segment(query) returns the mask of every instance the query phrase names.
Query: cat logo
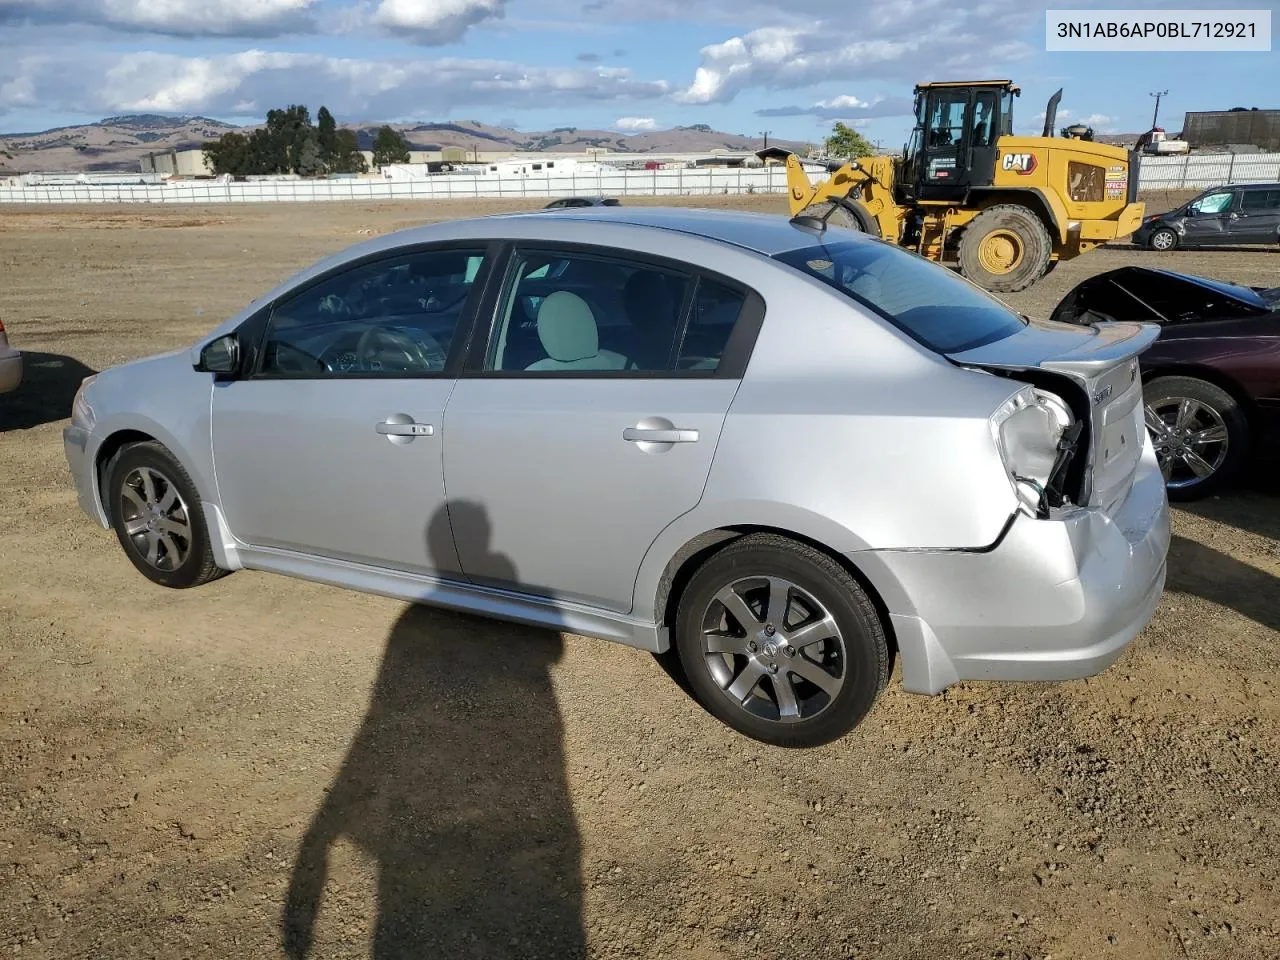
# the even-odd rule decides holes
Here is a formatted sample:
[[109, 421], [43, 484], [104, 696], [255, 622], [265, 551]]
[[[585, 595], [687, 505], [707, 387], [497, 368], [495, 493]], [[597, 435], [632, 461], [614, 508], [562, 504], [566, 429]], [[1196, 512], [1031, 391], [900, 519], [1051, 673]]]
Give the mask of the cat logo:
[[1008, 153], [1002, 157], [1002, 168], [1007, 171], [1014, 171], [1021, 175], [1031, 174], [1037, 168], [1037, 159], [1034, 153]]

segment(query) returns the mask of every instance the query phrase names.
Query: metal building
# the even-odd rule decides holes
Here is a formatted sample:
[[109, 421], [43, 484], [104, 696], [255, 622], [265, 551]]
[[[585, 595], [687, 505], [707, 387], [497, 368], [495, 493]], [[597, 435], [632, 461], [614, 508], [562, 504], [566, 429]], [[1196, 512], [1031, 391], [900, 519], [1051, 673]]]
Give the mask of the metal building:
[[213, 176], [213, 171], [202, 148], [190, 148], [182, 150], [172, 150], [160, 153], [150, 153], [141, 158], [140, 165], [142, 173], [152, 173], [171, 176], [192, 177], [206, 177]]
[[1222, 111], [1186, 112], [1182, 137], [1191, 143], [1192, 148], [1211, 146], [1223, 147], [1229, 144], [1250, 144], [1266, 151], [1280, 151], [1280, 109], [1260, 110], [1255, 108]]

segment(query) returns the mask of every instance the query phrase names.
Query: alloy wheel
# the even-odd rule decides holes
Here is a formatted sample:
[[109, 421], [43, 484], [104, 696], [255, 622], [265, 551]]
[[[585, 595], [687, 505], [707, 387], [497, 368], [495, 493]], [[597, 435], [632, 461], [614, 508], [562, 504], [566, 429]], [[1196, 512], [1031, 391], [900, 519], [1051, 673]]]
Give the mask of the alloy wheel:
[[828, 709], [846, 682], [847, 660], [844, 637], [834, 617], [812, 594], [787, 579], [776, 577], [752, 577], [734, 581], [717, 592], [702, 617], [701, 646], [710, 674], [723, 694], [735, 705], [755, 717], [781, 723], [792, 723], [811, 719]]
[[186, 562], [192, 547], [192, 533], [189, 510], [175, 484], [166, 476], [152, 467], [140, 466], [130, 471], [124, 479], [119, 492], [119, 507], [125, 533], [135, 550], [151, 566], [160, 571], [174, 571]]
[[1175, 243], [1175, 239], [1172, 233], [1166, 230], [1159, 230], [1151, 237], [1151, 244], [1154, 250], [1165, 251], [1172, 249]]
[[1145, 419], [1166, 485], [1172, 489], [1185, 489], [1203, 482], [1219, 470], [1227, 458], [1229, 446], [1228, 430], [1222, 414], [1203, 402], [1189, 397], [1167, 397], [1149, 404], [1145, 408]]

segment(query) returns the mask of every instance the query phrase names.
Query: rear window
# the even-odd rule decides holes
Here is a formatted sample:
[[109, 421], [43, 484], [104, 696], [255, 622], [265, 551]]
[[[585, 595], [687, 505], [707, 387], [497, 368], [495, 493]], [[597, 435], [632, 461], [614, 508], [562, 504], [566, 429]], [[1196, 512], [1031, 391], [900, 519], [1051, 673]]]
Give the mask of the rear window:
[[778, 260], [825, 283], [871, 309], [927, 347], [939, 353], [956, 353], [1002, 339], [1021, 330], [1024, 324], [1017, 314], [972, 284], [947, 269], [885, 242], [868, 241], [838, 241], [775, 254]]

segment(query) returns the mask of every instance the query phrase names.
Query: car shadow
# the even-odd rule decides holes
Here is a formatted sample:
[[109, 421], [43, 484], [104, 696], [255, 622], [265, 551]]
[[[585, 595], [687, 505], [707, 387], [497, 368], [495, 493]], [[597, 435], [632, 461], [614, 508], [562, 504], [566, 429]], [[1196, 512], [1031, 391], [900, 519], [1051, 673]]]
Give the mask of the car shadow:
[[1235, 611], [1267, 628], [1280, 631], [1280, 577], [1243, 562], [1202, 543], [1175, 534], [1171, 542], [1168, 557], [1167, 589], [1192, 594]]
[[[586, 955], [581, 898], [580, 842], [566, 777], [562, 723], [549, 671], [563, 653], [560, 633], [414, 606], [405, 609], [391, 630], [365, 718], [301, 843], [281, 921], [286, 954], [299, 959], [311, 951], [333, 843], [345, 836], [377, 863], [377, 916], [371, 945], [374, 960], [405, 957], [474, 958], [541, 956], [569, 959]], [[449, 521], [488, 530], [487, 511], [473, 503], [453, 502], [431, 519], [425, 536], [435, 569], [454, 569], [456, 562]], [[517, 579], [512, 561], [501, 555], [489, 559], [514, 583]]]
[[1200, 253], [1210, 253], [1214, 252], [1231, 253], [1273, 254], [1280, 249], [1276, 244], [1259, 243], [1261, 244], [1215, 245], [1181, 246], [1172, 252], [1182, 251]]
[[0, 395], [0, 432], [22, 429], [28, 429], [69, 417], [74, 396], [84, 378], [97, 372], [78, 360], [65, 355], [23, 351], [23, 379], [15, 391]]
[[1227, 490], [1220, 495], [1176, 505], [1179, 509], [1191, 514], [1280, 542], [1280, 458], [1260, 459]]

